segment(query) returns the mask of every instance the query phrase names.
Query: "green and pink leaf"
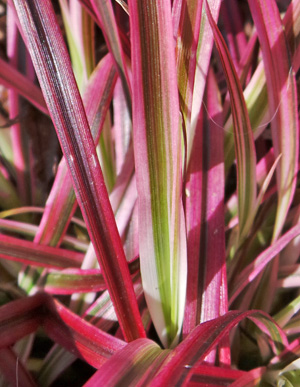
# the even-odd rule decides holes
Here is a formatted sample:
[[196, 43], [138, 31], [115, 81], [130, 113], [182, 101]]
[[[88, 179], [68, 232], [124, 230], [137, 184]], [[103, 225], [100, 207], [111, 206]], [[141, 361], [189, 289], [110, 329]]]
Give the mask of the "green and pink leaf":
[[139, 215], [139, 242], [142, 280], [148, 306], [156, 329], [165, 347], [175, 345], [178, 341], [183, 320], [186, 286], [186, 241], [184, 220], [181, 196], [181, 138], [179, 116], [179, 105], [176, 78], [175, 56], [171, 12], [170, 4], [160, 1], [148, 3], [132, 0], [129, 3], [131, 38], [133, 109], [133, 123], [134, 147]]

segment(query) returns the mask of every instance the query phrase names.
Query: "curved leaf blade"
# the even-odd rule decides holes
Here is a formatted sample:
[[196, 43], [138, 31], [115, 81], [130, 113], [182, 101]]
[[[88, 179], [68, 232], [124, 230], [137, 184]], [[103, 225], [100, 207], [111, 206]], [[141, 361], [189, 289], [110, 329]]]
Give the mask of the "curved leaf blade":
[[221, 342], [225, 335], [228, 335], [232, 328], [246, 318], [251, 319], [258, 327], [269, 335], [272, 341], [276, 346], [275, 350], [281, 351], [288, 343], [286, 336], [279, 326], [275, 322], [272, 318], [265, 313], [255, 310], [245, 312], [231, 311], [225, 315], [197, 326], [184, 341], [177, 346], [170, 354], [163, 364], [161, 368], [153, 379], [151, 386], [174, 385], [182, 385], [190, 376], [194, 368], [200, 365], [208, 354]]
[[238, 203], [239, 231], [239, 240], [242, 241], [249, 231], [248, 226], [246, 229], [247, 220], [250, 215], [255, 204], [256, 196], [256, 156], [253, 135], [247, 110], [241, 86], [227, 47], [223, 38], [211, 14], [207, 0], [205, 4], [207, 14], [214, 36], [215, 41], [220, 57], [223, 69], [227, 82], [230, 95], [233, 120], [235, 148], [237, 163], [237, 181]]
[[127, 386], [148, 385], [149, 381], [151, 384], [151, 377], [155, 372], [169, 352], [168, 350], [163, 350], [153, 341], [146, 339], [140, 339], [129, 344], [122, 350], [109, 359], [89, 380], [84, 386], [86, 387], [99, 385], [109, 385], [114, 386], [118, 385]]
[[298, 224], [291, 229], [287, 232], [272, 245], [266, 249], [250, 264], [238, 275], [234, 282], [234, 285], [230, 292], [230, 305], [241, 292], [247, 285], [249, 283], [254, 280], [257, 276], [266, 266], [293, 238], [297, 237], [300, 233], [300, 225]]

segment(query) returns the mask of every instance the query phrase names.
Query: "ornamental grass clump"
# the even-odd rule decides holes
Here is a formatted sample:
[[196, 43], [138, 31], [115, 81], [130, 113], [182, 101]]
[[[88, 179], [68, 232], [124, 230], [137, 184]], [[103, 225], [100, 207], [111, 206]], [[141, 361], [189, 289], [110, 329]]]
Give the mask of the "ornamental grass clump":
[[1, 2], [0, 31], [0, 319], [0, 385], [31, 386], [185, 386], [295, 386], [300, 377], [300, 268], [299, 264], [300, 240], [298, 73], [300, 65], [300, 1], [251, 0], [247, 2], [212, 0], [9, 0]]

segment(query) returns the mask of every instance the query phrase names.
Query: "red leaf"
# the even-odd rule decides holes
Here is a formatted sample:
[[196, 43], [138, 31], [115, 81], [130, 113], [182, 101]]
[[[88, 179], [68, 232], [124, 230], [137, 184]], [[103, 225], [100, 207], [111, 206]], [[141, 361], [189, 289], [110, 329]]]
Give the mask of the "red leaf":
[[145, 335], [138, 308], [122, 244], [115, 222], [114, 216], [110, 205], [106, 188], [82, 102], [71, 67], [69, 56], [51, 4], [50, 0], [41, 1], [14, 0], [23, 33], [53, 122], [55, 126], [59, 140], [71, 174], [75, 191], [109, 291], [122, 329], [125, 337], [129, 341]]

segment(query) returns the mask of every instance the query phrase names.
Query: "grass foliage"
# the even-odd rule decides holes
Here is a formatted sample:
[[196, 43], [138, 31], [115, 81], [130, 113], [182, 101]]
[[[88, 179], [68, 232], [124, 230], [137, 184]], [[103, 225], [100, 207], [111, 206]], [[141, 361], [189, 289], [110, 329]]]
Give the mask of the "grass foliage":
[[7, 0], [0, 3], [0, 386], [189, 386], [296, 386], [300, 375], [300, 263], [299, 126], [300, 0], [156, 0]]

